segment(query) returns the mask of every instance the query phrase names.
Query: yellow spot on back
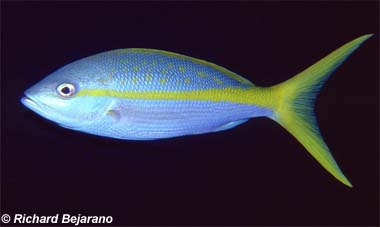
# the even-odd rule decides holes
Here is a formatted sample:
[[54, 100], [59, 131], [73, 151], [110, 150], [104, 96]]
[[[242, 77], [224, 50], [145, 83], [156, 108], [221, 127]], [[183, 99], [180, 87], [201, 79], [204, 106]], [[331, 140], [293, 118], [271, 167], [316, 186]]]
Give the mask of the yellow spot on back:
[[[231, 71], [227, 69], [210, 62], [203, 60], [171, 52], [153, 49], [133, 48], [129, 49], [128, 50], [136, 52], [145, 53], [157, 53], [162, 54], [162, 55], [176, 58], [190, 61], [194, 63], [206, 66], [214, 69], [233, 79], [238, 81], [241, 83], [248, 85], [254, 86], [254, 84], [250, 82], [250, 81]], [[162, 58], [158, 61], [163, 62]]]
[[169, 68], [173, 68], [175, 66], [171, 63], [169, 63], [168, 66]]
[[138, 80], [138, 77], [134, 76], [133, 78], [132, 76], [132, 83], [137, 84]]
[[133, 70], [136, 72], [140, 70], [141, 69], [137, 66], [133, 66]]
[[197, 75], [201, 77], [206, 77], [206, 74], [203, 72], [199, 71], [198, 73], [197, 71]]
[[223, 81], [222, 81], [218, 78], [216, 77], [211, 78], [218, 84], [221, 85], [223, 85]]
[[190, 79], [188, 78], [187, 78], [183, 81], [187, 84], [191, 83], [190, 82]]
[[145, 77], [146, 81], [149, 81], [147, 82], [152, 81], [152, 78], [154, 78], [150, 75], [146, 75]]
[[179, 68], [180, 72], [185, 72], [185, 67], [184, 66], [180, 66]]
[[162, 84], [164, 84], [168, 81], [167, 80], [166, 78], [162, 78], [158, 81]]
[[161, 73], [165, 74], [169, 72], [168, 71], [167, 69], [163, 69], [162, 68]]

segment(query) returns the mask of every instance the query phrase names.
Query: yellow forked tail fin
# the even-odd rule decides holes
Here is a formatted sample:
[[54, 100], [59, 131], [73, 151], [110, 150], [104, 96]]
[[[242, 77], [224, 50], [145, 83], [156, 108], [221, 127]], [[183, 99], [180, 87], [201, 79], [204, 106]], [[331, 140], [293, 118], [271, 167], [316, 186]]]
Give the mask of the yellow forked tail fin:
[[344, 175], [335, 161], [323, 139], [320, 134], [314, 113], [314, 105], [316, 97], [320, 89], [331, 74], [345, 59], [365, 41], [373, 35], [371, 34], [360, 37], [344, 45], [292, 78], [284, 82], [269, 88], [273, 92], [273, 96], [276, 100], [274, 102], [274, 116], [271, 118], [281, 125], [295, 137], [306, 149], [327, 171], [344, 184], [352, 188], [352, 186], [348, 179]]

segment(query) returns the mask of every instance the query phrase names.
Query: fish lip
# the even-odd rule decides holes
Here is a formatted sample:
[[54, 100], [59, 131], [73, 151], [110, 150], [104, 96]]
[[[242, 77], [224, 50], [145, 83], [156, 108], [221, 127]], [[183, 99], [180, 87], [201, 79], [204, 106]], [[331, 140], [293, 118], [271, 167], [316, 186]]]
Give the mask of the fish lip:
[[33, 98], [26, 93], [24, 94], [26, 95], [21, 98], [21, 103], [24, 105], [28, 108], [38, 113], [43, 113], [43, 110], [46, 109], [36, 98]]
[[25, 96], [21, 98], [21, 100], [22, 104], [23, 104], [28, 107], [39, 108], [40, 108], [39, 104], [31, 98], [26, 95]]
[[25, 92], [23, 97], [21, 97], [21, 103], [34, 112], [49, 120], [50, 120], [56, 123], [62, 127], [71, 129], [75, 130], [79, 130], [80, 126], [73, 125], [60, 123], [54, 120], [49, 113], [50, 113], [52, 109], [47, 105], [46, 105], [37, 99], [39, 98], [33, 97], [26, 92]]

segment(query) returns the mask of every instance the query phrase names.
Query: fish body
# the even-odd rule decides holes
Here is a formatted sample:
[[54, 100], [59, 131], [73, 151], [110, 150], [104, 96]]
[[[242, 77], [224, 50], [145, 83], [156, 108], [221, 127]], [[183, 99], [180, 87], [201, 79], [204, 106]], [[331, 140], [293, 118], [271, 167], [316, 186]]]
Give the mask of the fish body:
[[128, 140], [148, 140], [214, 132], [230, 129], [255, 117], [267, 117], [276, 121], [298, 139], [317, 161], [340, 181], [349, 186], [352, 186], [339, 168], [320, 135], [313, 112], [314, 101], [320, 88], [334, 70], [338, 66], [371, 35], [364, 35], [346, 44], [302, 72], [285, 82], [266, 88], [257, 86], [234, 72], [212, 63], [202, 60], [170, 52], [160, 50], [135, 48], [114, 50], [98, 54], [78, 60], [59, 69], [25, 91], [25, 96], [21, 100], [24, 105], [46, 118], [55, 122], [64, 127], [96, 135]]
[[[67, 127], [93, 134], [121, 139], [146, 140], [212, 132], [223, 130], [237, 125], [252, 117], [265, 116], [271, 115], [271, 109], [256, 103], [251, 98], [257, 88], [249, 81], [231, 71], [205, 61], [164, 51], [148, 49], [121, 49], [102, 53], [82, 59], [65, 66], [53, 73], [47, 79], [49, 84], [69, 83], [75, 85], [78, 105], [72, 105], [73, 118], [81, 122], [67, 122], [64, 116], [44, 112], [45, 117]], [[25, 92], [28, 97], [33, 96], [34, 87]], [[68, 98], [62, 101], [69, 102]], [[67, 108], [71, 108], [68, 104]]]

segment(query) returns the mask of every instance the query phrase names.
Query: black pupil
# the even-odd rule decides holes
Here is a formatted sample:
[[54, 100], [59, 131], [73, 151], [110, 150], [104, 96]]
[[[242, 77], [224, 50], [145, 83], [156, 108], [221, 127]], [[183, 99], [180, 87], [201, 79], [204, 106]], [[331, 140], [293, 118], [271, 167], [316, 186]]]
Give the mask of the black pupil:
[[63, 87], [61, 90], [62, 93], [66, 95], [70, 93], [70, 91], [69, 87]]

